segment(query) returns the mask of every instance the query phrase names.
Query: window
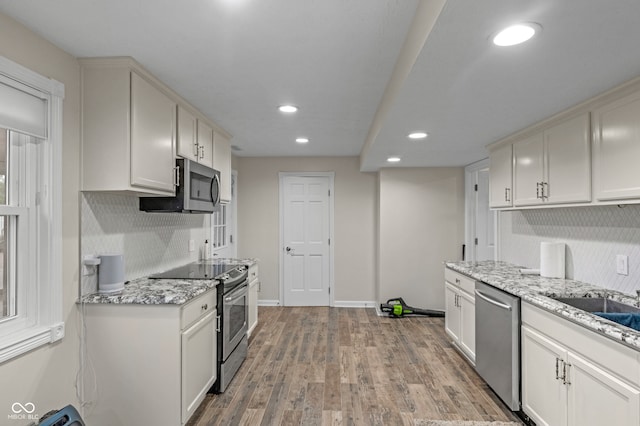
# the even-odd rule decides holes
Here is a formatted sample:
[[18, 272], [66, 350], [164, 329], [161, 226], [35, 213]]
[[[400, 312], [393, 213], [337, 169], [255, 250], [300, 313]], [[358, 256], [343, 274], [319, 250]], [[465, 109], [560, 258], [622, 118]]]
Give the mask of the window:
[[212, 245], [214, 250], [226, 247], [228, 243], [227, 210], [227, 205], [221, 205], [219, 210], [212, 214]]
[[62, 318], [61, 240], [61, 137], [63, 84], [41, 76], [0, 56], [0, 363], [43, 344], [58, 340], [64, 336], [64, 324]]

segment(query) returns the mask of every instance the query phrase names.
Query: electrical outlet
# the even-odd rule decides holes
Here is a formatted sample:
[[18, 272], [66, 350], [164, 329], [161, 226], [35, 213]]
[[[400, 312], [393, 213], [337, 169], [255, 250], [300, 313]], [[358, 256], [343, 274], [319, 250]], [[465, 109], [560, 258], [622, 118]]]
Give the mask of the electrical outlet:
[[628, 256], [626, 255], [617, 255], [616, 258], [616, 270], [617, 274], [622, 275], [628, 275], [629, 271], [628, 264]]
[[194, 239], [190, 239], [189, 242], [189, 252], [194, 252], [195, 250], [195, 241]]

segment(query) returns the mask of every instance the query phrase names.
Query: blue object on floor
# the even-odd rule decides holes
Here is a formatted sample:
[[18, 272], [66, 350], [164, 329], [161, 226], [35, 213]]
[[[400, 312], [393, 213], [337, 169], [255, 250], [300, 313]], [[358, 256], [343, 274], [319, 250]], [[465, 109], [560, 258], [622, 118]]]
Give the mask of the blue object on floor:
[[85, 426], [85, 424], [77, 410], [71, 405], [67, 405], [61, 409], [56, 412], [50, 413], [45, 414], [38, 424], [38, 426]]
[[640, 313], [614, 313], [594, 312], [594, 315], [596, 315], [606, 319], [628, 327], [640, 331]]

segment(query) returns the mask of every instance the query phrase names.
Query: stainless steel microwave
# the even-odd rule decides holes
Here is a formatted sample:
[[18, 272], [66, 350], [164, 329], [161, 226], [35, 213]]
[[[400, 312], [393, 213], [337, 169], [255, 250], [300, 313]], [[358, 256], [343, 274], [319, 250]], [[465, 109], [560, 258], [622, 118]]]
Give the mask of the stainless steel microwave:
[[176, 159], [177, 178], [176, 195], [172, 197], [141, 197], [139, 209], [146, 212], [211, 213], [218, 209], [220, 200], [220, 174], [217, 170], [187, 159]]

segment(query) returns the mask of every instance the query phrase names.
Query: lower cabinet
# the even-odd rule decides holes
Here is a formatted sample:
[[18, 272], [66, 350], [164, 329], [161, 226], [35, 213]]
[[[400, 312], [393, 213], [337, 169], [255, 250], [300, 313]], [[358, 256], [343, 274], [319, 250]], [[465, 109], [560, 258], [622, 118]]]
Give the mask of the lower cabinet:
[[258, 321], [258, 294], [260, 290], [260, 283], [258, 275], [258, 264], [254, 264], [249, 267], [249, 275], [248, 304], [248, 335], [250, 336], [257, 325]]
[[455, 343], [472, 362], [475, 362], [475, 297], [473, 291], [475, 288], [475, 281], [470, 278], [453, 271], [449, 269], [445, 269], [445, 295], [446, 303], [445, 330]]
[[150, 424], [167, 425], [184, 425], [205, 397], [208, 390], [217, 379], [216, 293], [214, 288], [182, 306], [172, 305], [144, 305], [88, 304], [83, 306], [86, 329], [86, 354], [83, 386], [86, 400], [91, 401], [93, 406], [86, 416], [87, 425], [121, 426]]
[[640, 424], [640, 389], [639, 360], [637, 351], [623, 346], [587, 330], [580, 330], [565, 320], [523, 303], [522, 350], [522, 410], [539, 425], [613, 425], [620, 426]]

